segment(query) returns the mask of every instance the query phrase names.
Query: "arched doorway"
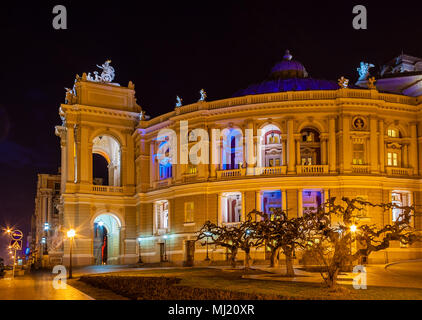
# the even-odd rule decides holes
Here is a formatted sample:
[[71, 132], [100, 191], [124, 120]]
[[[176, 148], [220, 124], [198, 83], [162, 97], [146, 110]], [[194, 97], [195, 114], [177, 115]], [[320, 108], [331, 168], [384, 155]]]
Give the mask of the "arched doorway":
[[94, 263], [98, 265], [105, 264], [119, 264], [120, 232], [121, 224], [119, 219], [115, 216], [111, 214], [102, 214], [95, 218], [94, 223], [93, 229], [94, 233], [93, 238], [93, 249]]
[[100, 135], [93, 139], [93, 146], [92, 150], [93, 156], [92, 170], [93, 176], [93, 184], [98, 185], [121, 186], [121, 148], [119, 142], [114, 137], [107, 135]]

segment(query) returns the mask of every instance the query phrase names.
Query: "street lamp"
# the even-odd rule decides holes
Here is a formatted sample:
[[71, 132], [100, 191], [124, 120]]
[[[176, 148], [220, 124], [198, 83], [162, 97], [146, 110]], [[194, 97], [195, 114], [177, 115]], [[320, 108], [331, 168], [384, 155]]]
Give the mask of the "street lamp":
[[141, 251], [141, 243], [142, 239], [140, 236], [138, 239], [138, 246], [139, 250], [138, 255], [139, 255], [138, 259], [138, 263], [140, 264], [144, 262], [142, 262]]
[[168, 237], [169, 236], [165, 235], [163, 236], [164, 242], [164, 262], [167, 262], [167, 252], [166, 252], [167, 250], [166, 245], [166, 241]]
[[67, 237], [69, 238], [70, 244], [70, 255], [69, 272], [69, 279], [72, 279], [72, 254], [73, 240], [76, 234], [74, 229], [70, 229], [67, 233]]
[[204, 232], [204, 233], [206, 236], [206, 256], [205, 261], [209, 261], [210, 260], [209, 256], [208, 243], [208, 237], [209, 237], [213, 234], [210, 232]]
[[351, 225], [350, 227], [350, 231], [354, 233], [355, 231], [356, 233], [357, 227], [356, 225], [355, 225]]

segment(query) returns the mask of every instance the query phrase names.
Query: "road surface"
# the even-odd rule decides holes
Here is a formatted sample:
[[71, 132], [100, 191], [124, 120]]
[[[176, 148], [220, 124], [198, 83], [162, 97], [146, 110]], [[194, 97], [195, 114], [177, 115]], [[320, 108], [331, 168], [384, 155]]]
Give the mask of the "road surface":
[[80, 291], [70, 286], [66, 286], [66, 289], [53, 289], [53, 282], [54, 274], [43, 272], [36, 272], [29, 275], [17, 277], [15, 279], [5, 278], [0, 279], [0, 300], [93, 300], [93, 299]]

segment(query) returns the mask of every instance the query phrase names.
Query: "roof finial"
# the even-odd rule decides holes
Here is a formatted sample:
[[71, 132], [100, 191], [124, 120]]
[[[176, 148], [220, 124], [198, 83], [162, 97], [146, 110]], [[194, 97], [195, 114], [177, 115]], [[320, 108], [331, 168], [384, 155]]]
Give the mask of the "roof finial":
[[289, 60], [289, 62], [292, 58], [292, 55], [291, 55], [289, 50], [286, 50], [285, 55], [283, 57], [284, 60]]

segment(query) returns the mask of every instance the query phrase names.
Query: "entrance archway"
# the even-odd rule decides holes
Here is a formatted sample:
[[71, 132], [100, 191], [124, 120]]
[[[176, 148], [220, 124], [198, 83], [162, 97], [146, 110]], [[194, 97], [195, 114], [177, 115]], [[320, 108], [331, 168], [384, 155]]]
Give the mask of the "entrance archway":
[[93, 229], [94, 233], [93, 238], [93, 247], [94, 263], [98, 265], [105, 264], [119, 264], [120, 234], [121, 223], [117, 217], [111, 214], [102, 214], [95, 218], [94, 223]]

